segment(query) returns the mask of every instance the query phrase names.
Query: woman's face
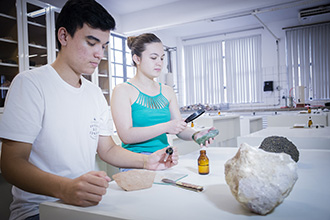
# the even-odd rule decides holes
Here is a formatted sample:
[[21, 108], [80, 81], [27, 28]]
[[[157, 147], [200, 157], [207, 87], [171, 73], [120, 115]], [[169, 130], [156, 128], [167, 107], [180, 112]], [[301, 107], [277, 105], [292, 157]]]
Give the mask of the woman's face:
[[163, 44], [161, 43], [151, 43], [146, 45], [146, 49], [145, 50], [141, 55], [141, 57], [134, 57], [136, 58], [135, 63], [137, 64], [138, 72], [142, 72], [145, 75], [151, 78], [155, 78], [159, 76], [161, 73], [163, 66], [163, 62], [165, 54], [164, 53]]

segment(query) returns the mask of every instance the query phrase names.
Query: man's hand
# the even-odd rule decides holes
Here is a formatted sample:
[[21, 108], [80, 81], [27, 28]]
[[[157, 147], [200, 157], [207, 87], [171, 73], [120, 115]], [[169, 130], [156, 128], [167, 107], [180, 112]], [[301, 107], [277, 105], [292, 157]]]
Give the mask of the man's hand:
[[62, 184], [61, 192], [59, 197], [63, 202], [68, 204], [86, 207], [96, 205], [101, 201], [103, 195], [105, 195], [109, 184], [108, 183], [111, 179], [107, 176], [105, 172], [101, 171], [91, 171], [77, 178], [73, 179], [69, 179]]

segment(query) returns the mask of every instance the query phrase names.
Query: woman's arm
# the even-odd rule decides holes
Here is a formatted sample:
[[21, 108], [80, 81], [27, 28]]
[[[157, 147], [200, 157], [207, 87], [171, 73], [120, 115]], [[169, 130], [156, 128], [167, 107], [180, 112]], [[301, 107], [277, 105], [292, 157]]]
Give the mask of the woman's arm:
[[[170, 103], [169, 106], [170, 111], [171, 115], [171, 120], [183, 120], [180, 112], [178, 103], [176, 95], [172, 88], [168, 86], [164, 86], [164, 92]], [[186, 126], [184, 130], [177, 134], [177, 136], [181, 139], [189, 141], [193, 140], [192, 137], [192, 135], [196, 132], [195, 130], [191, 128]]]
[[[168, 94], [168, 99], [170, 100], [170, 104], [171, 120], [180, 119], [182, 118], [181, 115], [179, 108], [178, 102], [175, 94], [172, 88], [167, 86], [164, 86], [167, 96]], [[182, 140], [191, 141], [195, 141], [199, 138], [205, 135], [211, 130], [215, 129], [214, 127], [197, 132], [193, 129], [189, 127], [187, 127], [176, 135]], [[212, 143], [214, 139], [210, 138], [209, 140], [205, 141], [205, 147], [206, 146]], [[201, 145], [201, 147], [204, 146], [204, 145]], [[193, 136], [194, 134], [194, 138], [193, 140]]]

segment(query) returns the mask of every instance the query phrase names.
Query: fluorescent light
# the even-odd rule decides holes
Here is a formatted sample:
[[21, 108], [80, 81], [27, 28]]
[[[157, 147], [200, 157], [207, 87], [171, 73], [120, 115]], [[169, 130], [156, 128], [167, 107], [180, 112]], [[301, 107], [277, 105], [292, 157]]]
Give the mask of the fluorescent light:
[[41, 9], [28, 13], [27, 16], [33, 18], [38, 17], [45, 14], [46, 13], [46, 9], [44, 8], [42, 9]]

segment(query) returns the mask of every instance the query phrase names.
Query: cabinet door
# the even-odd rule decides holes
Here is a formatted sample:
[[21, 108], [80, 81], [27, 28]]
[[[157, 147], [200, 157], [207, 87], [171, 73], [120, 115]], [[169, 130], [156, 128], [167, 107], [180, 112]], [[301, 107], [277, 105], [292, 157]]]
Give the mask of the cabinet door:
[[17, 24], [16, 14], [16, 10], [15, 1], [7, 1], [6, 4], [2, 4], [0, 8], [0, 22], [1, 26], [0, 37], [0, 107], [1, 109], [4, 105], [5, 98], [10, 84], [13, 79], [19, 71], [18, 50]]
[[59, 10], [54, 7], [42, 2], [37, 1], [33, 0], [17, 0], [17, 12], [22, 16], [18, 21], [19, 35], [19, 47], [20, 67], [20, 71], [30, 69], [41, 66], [46, 64], [51, 63], [55, 60], [56, 56], [55, 29], [55, 22], [56, 14]]
[[57, 8], [36, 0], [10, 0], [0, 6], [0, 22], [1, 26], [0, 39], [0, 111], [4, 106], [5, 98], [10, 84], [13, 79], [19, 72], [50, 63], [54, 61], [56, 57], [56, 41], [54, 31], [55, 33], [55, 21], [60, 9]]

